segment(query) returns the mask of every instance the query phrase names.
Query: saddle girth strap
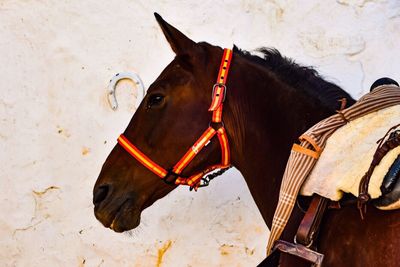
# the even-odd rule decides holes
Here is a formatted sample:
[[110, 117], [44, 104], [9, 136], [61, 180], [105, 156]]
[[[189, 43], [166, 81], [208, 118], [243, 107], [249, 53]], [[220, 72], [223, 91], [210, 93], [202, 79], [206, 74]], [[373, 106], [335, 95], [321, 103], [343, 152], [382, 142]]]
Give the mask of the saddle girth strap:
[[322, 218], [330, 200], [324, 197], [314, 194], [311, 203], [298, 228], [295, 238], [295, 243], [301, 244], [309, 248], [312, 245], [318, 234], [320, 225], [322, 220]]

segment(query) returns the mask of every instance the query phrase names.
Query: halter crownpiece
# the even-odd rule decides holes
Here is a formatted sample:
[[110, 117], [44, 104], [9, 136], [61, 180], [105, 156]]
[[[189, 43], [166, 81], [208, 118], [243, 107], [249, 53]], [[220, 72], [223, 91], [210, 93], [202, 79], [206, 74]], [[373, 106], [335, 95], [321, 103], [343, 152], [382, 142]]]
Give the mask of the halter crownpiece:
[[[167, 183], [171, 183], [166, 179], [171, 175], [176, 177], [172, 183], [178, 185], [187, 185], [196, 190], [200, 185], [201, 181], [206, 174], [216, 169], [226, 169], [230, 167], [230, 153], [229, 144], [226, 131], [222, 121], [223, 103], [226, 97], [226, 83], [232, 56], [232, 50], [228, 49], [224, 49], [223, 55], [216, 83], [212, 89], [212, 101], [208, 111], [213, 112], [211, 122], [209, 127], [205, 131], [194, 144], [178, 162], [168, 171], [153, 161], [142, 152], [134, 145], [122, 134], [118, 137], [118, 143], [139, 162], [145, 167], [165, 181]], [[195, 157], [210, 141], [215, 135], [218, 137], [221, 149], [221, 163], [216, 165], [209, 166], [204, 170], [189, 177], [182, 177], [181, 173]], [[212, 125], [217, 125], [220, 127], [215, 129]], [[206, 179], [209, 183], [212, 178]]]

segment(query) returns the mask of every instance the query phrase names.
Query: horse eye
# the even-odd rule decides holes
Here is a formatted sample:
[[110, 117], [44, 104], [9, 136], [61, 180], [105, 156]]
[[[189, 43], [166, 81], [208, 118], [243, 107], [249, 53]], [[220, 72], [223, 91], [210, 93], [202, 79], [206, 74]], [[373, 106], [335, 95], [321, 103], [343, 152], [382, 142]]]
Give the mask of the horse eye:
[[164, 96], [159, 94], [154, 94], [156, 95], [151, 95], [148, 100], [147, 104], [147, 108], [151, 108], [160, 104], [161, 104], [164, 98]]

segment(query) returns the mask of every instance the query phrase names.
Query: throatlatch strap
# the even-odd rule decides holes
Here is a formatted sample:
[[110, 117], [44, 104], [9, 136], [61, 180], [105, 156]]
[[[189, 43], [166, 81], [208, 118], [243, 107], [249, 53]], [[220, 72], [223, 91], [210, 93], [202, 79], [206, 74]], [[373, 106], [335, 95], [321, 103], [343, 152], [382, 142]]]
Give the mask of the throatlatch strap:
[[192, 177], [186, 178], [178, 177], [175, 182], [178, 185], [188, 185], [192, 187], [196, 190], [200, 184], [200, 181], [203, 176], [208, 173], [216, 169], [221, 169], [228, 168], [230, 165], [230, 153], [228, 140], [225, 129], [222, 127], [216, 131], [220, 143], [221, 151], [221, 164], [214, 165], [208, 168], [201, 172], [191, 176]]
[[181, 159], [173, 168], [173, 172], [177, 174], [180, 174], [185, 167], [190, 163], [193, 158], [197, 155], [216, 133], [215, 129], [211, 127], [209, 127], [196, 142], [186, 153]]

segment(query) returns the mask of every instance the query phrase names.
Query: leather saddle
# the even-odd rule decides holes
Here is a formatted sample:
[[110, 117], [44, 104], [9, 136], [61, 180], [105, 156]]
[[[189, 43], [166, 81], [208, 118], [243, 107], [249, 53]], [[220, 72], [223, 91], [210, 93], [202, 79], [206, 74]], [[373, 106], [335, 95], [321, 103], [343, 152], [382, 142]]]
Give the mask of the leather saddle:
[[[377, 199], [372, 201], [373, 205], [380, 209], [385, 210], [389, 210], [396, 209], [400, 208], [400, 156], [399, 154], [392, 164], [389, 170], [385, 176], [382, 184], [380, 188], [383, 195]], [[395, 141], [396, 143], [395, 139], [400, 140], [400, 129], [391, 133], [389, 139]]]
[[388, 152], [397, 147], [400, 146], [400, 129], [399, 131], [400, 124], [399, 124], [392, 127], [380, 141], [370, 166], [368, 170], [361, 180], [359, 187], [358, 205], [362, 217], [365, 212], [366, 203], [371, 201], [373, 205], [380, 209], [387, 210], [397, 209], [400, 208], [400, 184], [399, 180], [400, 170], [400, 157], [399, 154], [392, 164], [385, 176], [382, 184], [380, 188], [383, 195], [377, 199], [372, 200], [368, 194], [368, 188], [371, 176], [376, 166], [380, 164], [381, 160], [385, 157]]
[[[388, 171], [383, 180], [381, 187], [382, 196], [372, 201], [373, 205], [378, 208], [384, 210], [390, 210], [400, 208], [400, 160], [400, 154], [395, 160]], [[370, 91], [374, 90], [378, 86], [386, 84], [393, 84], [399, 86], [397, 82], [392, 79], [387, 77], [383, 77], [374, 82], [371, 86]], [[396, 143], [396, 139], [399, 139], [400, 130], [396, 130], [391, 132], [389, 136], [388, 141], [392, 140], [393, 146], [397, 144]], [[397, 145], [399, 145], [398, 141]]]

